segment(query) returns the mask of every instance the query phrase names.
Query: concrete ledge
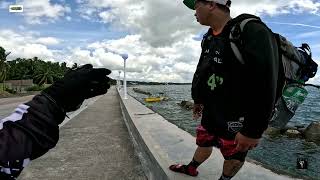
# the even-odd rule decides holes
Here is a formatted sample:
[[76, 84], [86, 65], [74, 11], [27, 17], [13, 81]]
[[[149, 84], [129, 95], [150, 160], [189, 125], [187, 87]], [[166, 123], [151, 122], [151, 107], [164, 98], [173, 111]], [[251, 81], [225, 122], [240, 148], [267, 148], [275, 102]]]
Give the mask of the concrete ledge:
[[[196, 177], [192, 177], [177, 173], [172, 172], [167, 168], [172, 164], [177, 162], [184, 163], [189, 163], [196, 148], [195, 139], [192, 135], [182, 130], [175, 125], [167, 121], [163, 117], [149, 109], [139, 102], [130, 96], [128, 96], [128, 99], [123, 99], [121, 90], [119, 93], [120, 102], [125, 121], [132, 138], [147, 177], [151, 180], [180, 180], [197, 179], [201, 180], [218, 179], [222, 173], [223, 158], [218, 149], [214, 149], [213, 153], [209, 159], [199, 167], [199, 175]], [[294, 179], [287, 176], [277, 174], [259, 165], [254, 164], [250, 162], [246, 162], [241, 170], [233, 179], [236, 180], [285, 180]]]
[[[140, 134], [141, 130], [141, 128], [137, 127], [135, 123], [133, 121], [131, 117], [135, 116], [133, 115], [140, 116], [148, 116], [154, 114], [154, 112], [148, 109], [144, 109], [143, 114], [138, 113], [132, 114], [132, 112], [130, 106], [135, 104], [127, 104], [128, 100], [123, 101], [122, 98], [119, 92], [120, 103], [124, 121], [125, 121], [129, 133], [132, 139], [135, 149], [137, 155], [138, 153], [138, 156], [143, 167], [145, 174], [148, 178], [150, 180], [167, 180], [169, 179], [156, 158], [153, 153], [149, 150], [148, 144], [144, 141], [145, 138]], [[128, 98], [132, 99], [131, 97]]]

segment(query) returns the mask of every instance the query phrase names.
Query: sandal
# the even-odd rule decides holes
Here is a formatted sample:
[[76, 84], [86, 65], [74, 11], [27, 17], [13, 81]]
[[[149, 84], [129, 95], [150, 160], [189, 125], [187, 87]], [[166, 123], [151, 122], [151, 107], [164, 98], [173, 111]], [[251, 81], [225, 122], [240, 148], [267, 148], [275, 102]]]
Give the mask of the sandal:
[[192, 176], [196, 176], [198, 175], [198, 171], [194, 167], [181, 164], [176, 164], [172, 165], [168, 168], [171, 170], [175, 172], [186, 174]]

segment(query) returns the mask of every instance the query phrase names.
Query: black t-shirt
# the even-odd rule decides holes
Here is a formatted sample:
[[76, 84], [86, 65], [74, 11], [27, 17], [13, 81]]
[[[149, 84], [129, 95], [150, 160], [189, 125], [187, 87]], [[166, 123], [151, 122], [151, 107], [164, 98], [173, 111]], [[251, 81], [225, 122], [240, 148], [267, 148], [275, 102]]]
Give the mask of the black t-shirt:
[[249, 22], [245, 27], [242, 34], [243, 44], [241, 52], [244, 57], [245, 63], [244, 65], [237, 60], [230, 46], [229, 35], [230, 30], [235, 20], [230, 20], [219, 35], [213, 35], [211, 28], [204, 37], [202, 44], [202, 53], [193, 79], [192, 88], [192, 96], [195, 102], [203, 104], [205, 106], [201, 123], [207, 130], [225, 138], [232, 139], [238, 131], [249, 137], [256, 138], [260, 138], [264, 130], [267, 128], [269, 117], [271, 113], [275, 99], [277, 79], [278, 75], [278, 54], [276, 42], [271, 32], [267, 27], [260, 23], [254, 22]]

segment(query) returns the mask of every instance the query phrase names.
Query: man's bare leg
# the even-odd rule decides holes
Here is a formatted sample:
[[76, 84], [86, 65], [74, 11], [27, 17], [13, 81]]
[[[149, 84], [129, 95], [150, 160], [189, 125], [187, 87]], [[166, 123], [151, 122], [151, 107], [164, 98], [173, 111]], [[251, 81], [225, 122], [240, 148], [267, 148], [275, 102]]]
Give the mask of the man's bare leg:
[[241, 168], [243, 165], [245, 163], [238, 160], [226, 160], [224, 161], [223, 170], [223, 174], [220, 178], [220, 180], [228, 180], [230, 179], [237, 174], [237, 173]]
[[198, 146], [194, 154], [193, 159], [199, 163], [201, 163], [208, 159], [210, 156], [212, 152], [212, 148], [214, 147], [200, 147]]

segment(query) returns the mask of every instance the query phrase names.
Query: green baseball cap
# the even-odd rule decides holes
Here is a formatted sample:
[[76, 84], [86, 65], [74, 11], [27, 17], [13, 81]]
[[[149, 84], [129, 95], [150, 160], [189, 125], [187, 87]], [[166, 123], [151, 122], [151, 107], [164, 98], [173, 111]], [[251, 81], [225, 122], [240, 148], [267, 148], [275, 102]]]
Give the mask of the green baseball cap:
[[[198, 0], [183, 0], [183, 3], [189, 8], [193, 10], [195, 10], [195, 2]], [[228, 1], [231, 1], [229, 0], [203, 0], [205, 1], [214, 2], [220, 4], [225, 5], [229, 7], [231, 5], [228, 5]]]
[[189, 8], [193, 10], [195, 10], [195, 0], [183, 0], [183, 3]]

